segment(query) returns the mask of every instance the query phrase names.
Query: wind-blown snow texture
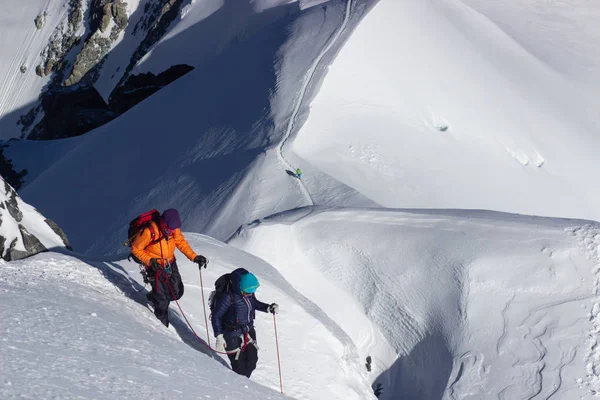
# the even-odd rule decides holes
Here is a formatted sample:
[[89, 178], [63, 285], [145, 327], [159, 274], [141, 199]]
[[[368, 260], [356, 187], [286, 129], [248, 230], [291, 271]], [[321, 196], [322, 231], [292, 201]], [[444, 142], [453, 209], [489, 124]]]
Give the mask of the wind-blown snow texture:
[[573, 399], [598, 390], [597, 315], [600, 309], [597, 296], [599, 224], [578, 221], [544, 219], [484, 212], [434, 211], [413, 212], [354, 209], [324, 210], [309, 208], [271, 218], [244, 231], [230, 243], [260, 257], [275, 266], [298, 291], [317, 303], [352, 341], [346, 342], [348, 359], [373, 357], [377, 379], [385, 387], [381, 399], [550, 398]]

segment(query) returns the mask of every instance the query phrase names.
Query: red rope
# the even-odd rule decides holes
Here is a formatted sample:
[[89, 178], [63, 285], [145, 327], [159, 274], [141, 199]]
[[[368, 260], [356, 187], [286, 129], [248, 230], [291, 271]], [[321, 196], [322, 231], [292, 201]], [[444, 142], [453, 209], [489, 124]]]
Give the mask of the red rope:
[[[188, 326], [191, 330], [197, 339], [205, 346], [216, 353], [221, 354], [233, 354], [237, 353], [237, 349], [233, 351], [228, 351], [222, 352], [212, 348], [211, 345], [199, 337], [188, 320], [179, 303], [175, 298], [174, 292], [170, 284], [169, 278], [167, 277], [166, 281], [169, 288], [171, 292], [173, 300], [175, 301], [178, 307]], [[207, 326], [207, 334], [208, 332], [208, 324]], [[200, 289], [203, 290], [203, 288]], [[206, 312], [205, 315], [206, 318]]]
[[275, 334], [276, 344], [277, 356], [279, 373], [280, 383], [280, 391], [283, 395], [282, 381], [282, 378], [280, 360], [279, 347], [278, 342], [278, 338], [275, 314], [273, 312], [273, 317]]

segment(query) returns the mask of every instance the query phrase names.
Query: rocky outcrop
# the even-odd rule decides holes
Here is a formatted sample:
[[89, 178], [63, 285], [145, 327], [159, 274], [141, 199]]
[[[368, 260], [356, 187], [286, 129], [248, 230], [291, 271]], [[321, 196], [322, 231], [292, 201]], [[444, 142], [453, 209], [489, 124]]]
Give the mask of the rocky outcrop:
[[110, 96], [109, 107], [114, 112], [121, 114], [125, 112], [140, 102], [180, 77], [194, 69], [190, 65], [174, 65], [167, 70], [157, 75], [151, 73], [147, 73], [138, 75], [131, 75], [123, 85], [116, 88]]
[[144, 17], [140, 19], [134, 28], [133, 32], [134, 36], [140, 30], [145, 30], [147, 34], [133, 54], [122, 78], [117, 87], [125, 83], [134, 67], [142, 58], [147, 53], [149, 49], [163, 37], [171, 23], [177, 16], [184, 2], [183, 0], [162, 0], [154, 3], [147, 3]]
[[22, 186], [24, 177], [27, 173], [27, 170], [23, 170], [19, 172], [16, 171], [11, 161], [5, 157], [3, 148], [0, 147], [0, 174], [10, 185], [18, 190]]
[[79, 83], [85, 78], [85, 83], [91, 85], [97, 80], [102, 61], [111, 49], [113, 44], [127, 25], [128, 19], [126, 8], [127, 4], [119, 0], [112, 2], [105, 0], [92, 0], [90, 14], [90, 33], [86, 39], [83, 47], [77, 56], [76, 60], [69, 76], [65, 82], [65, 86], [70, 86]]
[[63, 231], [53, 222], [45, 218], [36, 210], [21, 200], [14, 189], [4, 181], [4, 190], [0, 192], [0, 257], [7, 261], [20, 259], [34, 255], [52, 248], [61, 247], [70, 249], [70, 245]]
[[80, 86], [78, 87], [56, 89], [42, 98], [42, 106], [44, 110], [52, 110], [52, 112], [46, 112], [44, 117], [33, 129], [27, 139], [38, 140], [47, 140], [77, 136], [96, 128], [116, 118], [119, 114], [111, 111], [97, 91], [92, 86]]
[[[127, 3], [122, 0], [86, 0], [88, 7], [85, 13], [83, 0], [68, 0], [68, 20], [55, 29], [47, 45], [41, 53], [42, 60], [35, 68], [35, 74], [41, 77], [52, 76], [51, 80], [35, 105], [19, 119], [23, 138], [38, 140], [54, 139], [81, 135], [113, 119], [174, 80], [190, 71], [192, 67], [181, 65], [173, 66], [159, 75], [145, 74], [137, 76], [129, 75], [134, 67], [155, 43], [163, 37], [172, 22], [176, 19], [185, 0], [148, 0], [140, 10], [143, 14], [132, 31], [132, 35], [143, 34], [143, 38], [129, 59], [123, 60], [124, 74], [109, 98], [108, 104], [104, 103], [93, 86], [97, 81], [107, 56], [128, 24]], [[43, 22], [45, 14], [41, 14], [36, 20], [36, 25]], [[81, 37], [82, 27], [87, 31]]]
[[[68, 21], [59, 25], [53, 32], [47, 45], [41, 53], [42, 61], [36, 68], [36, 73], [40, 76], [47, 76], [54, 71], [61, 70], [68, 67], [68, 62], [64, 61], [66, 56], [72, 48], [79, 44], [80, 38], [77, 34], [77, 32], [81, 26], [83, 19], [83, 4], [82, 0], [69, 0], [68, 6], [69, 8]], [[62, 80], [63, 73], [58, 80]]]
[[35, 18], [34, 22], [37, 29], [40, 30], [42, 29], [45, 23], [46, 15], [47, 17], [47, 12], [42, 12], [44, 13], [40, 14]]

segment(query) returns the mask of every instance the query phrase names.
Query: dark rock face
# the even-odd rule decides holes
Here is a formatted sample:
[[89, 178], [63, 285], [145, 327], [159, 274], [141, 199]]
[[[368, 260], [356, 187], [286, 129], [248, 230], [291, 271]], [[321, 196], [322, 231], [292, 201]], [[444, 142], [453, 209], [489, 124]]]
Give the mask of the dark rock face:
[[63, 241], [67, 249], [72, 250], [72, 247], [66, 235], [54, 221], [50, 219], [46, 219], [45, 221], [50, 227]]
[[0, 146], [0, 175], [13, 187], [17, 190], [22, 186], [24, 176], [28, 173], [25, 169], [19, 172], [16, 171], [13, 166], [11, 160], [7, 159], [4, 154], [3, 150]]
[[5, 186], [5, 194], [7, 199], [4, 203], [11, 217], [17, 222], [21, 222], [23, 218], [23, 214], [19, 208], [17, 200], [17, 194], [15, 190], [6, 182], [4, 182]]
[[[77, 57], [70, 74], [64, 84], [66, 86], [70, 86], [82, 82], [91, 86], [96, 81], [99, 75], [99, 71], [106, 56], [119, 35], [127, 26], [128, 20], [126, 4], [120, 0], [112, 2], [105, 0], [92, 0], [91, 5], [89, 26], [91, 31], [85, 40], [84, 45]], [[111, 22], [114, 22], [110, 31], [109, 37], [105, 37], [104, 33], [109, 29]]]
[[[185, 0], [148, 0], [144, 6], [143, 15], [133, 29], [132, 35], [146, 34], [129, 60], [124, 60], [125, 73], [110, 97], [109, 104], [105, 104], [93, 86], [99, 77], [103, 66], [113, 45], [128, 25], [127, 3], [123, 0], [90, 0], [88, 11], [84, 14], [84, 0], [68, 0], [68, 20], [55, 29], [41, 55], [43, 60], [35, 68], [35, 74], [41, 77], [52, 76], [51, 81], [40, 95], [39, 100], [30, 110], [21, 116], [18, 122], [22, 133], [21, 137], [33, 140], [45, 140], [78, 136], [108, 122], [192, 69], [192, 67], [180, 65], [174, 66], [158, 75], [148, 74], [130, 76], [131, 70], [153, 45], [163, 37], [172, 22], [176, 19]], [[34, 21], [40, 30], [47, 14], [42, 13]], [[86, 28], [85, 36], [78, 36], [82, 26]], [[74, 91], [66, 91], [66, 86]]]
[[[0, 212], [0, 255], [4, 260], [8, 261], [20, 259], [34, 255], [47, 250], [38, 238], [27, 229], [28, 226], [34, 230], [43, 224], [47, 224], [57, 236], [54, 241], [57, 247], [64, 247], [71, 249], [68, 239], [64, 233], [53, 221], [46, 219], [36, 211], [30, 212], [25, 216], [19, 206], [23, 202], [19, 199], [15, 190], [4, 180], [4, 193], [0, 193], [0, 209], [5, 211]], [[18, 232], [15, 232], [15, 224], [18, 228]], [[7, 248], [8, 241], [10, 243]]]
[[41, 252], [47, 251], [44, 245], [40, 242], [38, 238], [28, 232], [26, 228], [20, 224], [18, 226], [25, 247], [25, 251], [15, 249], [17, 242], [16, 238], [12, 241], [11, 245], [4, 256], [4, 260], [9, 261], [17, 260], [21, 259], [37, 254]]
[[48, 93], [42, 100], [42, 107], [46, 111], [45, 116], [35, 127], [27, 139], [40, 140], [47, 140], [77, 136], [96, 128], [114, 119], [118, 114], [111, 111], [97, 91], [92, 87], [79, 87], [77, 88], [61, 88]]
[[121, 114], [175, 80], [193, 70], [191, 66], [182, 64], [173, 66], [167, 70], [157, 75], [151, 73], [147, 73], [138, 75], [131, 75], [123, 85], [118, 87], [112, 92], [109, 102], [109, 108], [113, 111]]

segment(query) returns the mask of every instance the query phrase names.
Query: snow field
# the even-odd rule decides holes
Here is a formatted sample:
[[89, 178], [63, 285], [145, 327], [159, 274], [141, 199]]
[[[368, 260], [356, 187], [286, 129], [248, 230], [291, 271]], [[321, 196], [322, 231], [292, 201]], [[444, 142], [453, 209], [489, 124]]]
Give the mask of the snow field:
[[[250, 398], [263, 399], [280, 398], [273, 320], [271, 314], [257, 313], [256, 323], [259, 347], [259, 364], [250, 381], [229, 371], [228, 361], [212, 354], [192, 335], [174, 301], [171, 306], [171, 327], [166, 330], [145, 306], [145, 293], [137, 265], [124, 261], [96, 261], [53, 253], [45, 253], [28, 260], [1, 265], [0, 274], [0, 295], [4, 304], [0, 316], [9, 323], [3, 327], [0, 367], [10, 372], [1, 383], [0, 394], [4, 399], [19, 396], [40, 396], [148, 398]], [[373, 397], [365, 376], [347, 355], [346, 344], [330, 333], [336, 326], [317, 305], [301, 295], [273, 268], [259, 259], [206, 236], [186, 234], [192, 247], [209, 258], [209, 268], [203, 271], [205, 301], [220, 275], [242, 265], [257, 274], [262, 284], [258, 292], [259, 299], [280, 304], [281, 311], [277, 318], [284, 394], [297, 399], [334, 398], [361, 399]], [[186, 289], [180, 304], [197, 334], [205, 340], [206, 334], [202, 304], [202, 293], [197, 266], [180, 256], [178, 261]], [[213, 346], [212, 328], [209, 328]]]
[[[599, 146], [595, 110], [597, 92], [590, 87], [582, 89], [575, 76], [558, 72], [527, 49], [493, 22], [494, 14], [484, 15], [459, 2], [410, 1], [400, 2], [388, 0], [377, 3], [361, 22], [331, 65], [320, 89], [310, 106], [310, 114], [287, 153], [293, 152], [312, 168], [339, 181], [384, 207], [487, 209], [536, 215], [598, 219], [597, 188], [587, 183], [589, 171], [595, 171], [596, 150]], [[566, 29], [563, 41], [591, 42], [595, 36], [575, 29]], [[569, 60], [567, 50], [559, 48], [553, 52], [554, 59]], [[547, 15], [533, 15], [538, 19], [561, 18], [557, 8]], [[522, 21], [523, 17], [516, 12], [504, 21]], [[318, 189], [307, 182], [307, 190], [315, 197]], [[496, 10], [503, 8], [499, 4], [485, 8]], [[548, 44], [537, 36], [540, 46]]]
[[598, 366], [593, 337], [587, 333], [597, 330], [595, 318], [599, 307], [594, 285], [597, 260], [590, 260], [590, 252], [597, 252], [597, 243], [591, 242], [587, 233], [575, 238], [571, 232], [596, 231], [596, 225], [584, 228], [586, 222], [540, 219], [491, 213], [445, 212], [412, 212], [372, 210], [316, 210], [312, 212], [284, 214], [244, 230], [230, 243], [262, 258], [274, 266], [303, 294], [318, 304], [347, 333], [361, 358], [372, 354], [376, 370], [370, 379], [383, 385], [382, 399], [394, 399], [400, 394], [409, 398], [517, 398], [541, 396], [572, 399], [598, 392], [597, 379], [592, 371]]

